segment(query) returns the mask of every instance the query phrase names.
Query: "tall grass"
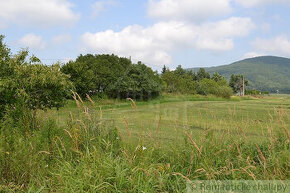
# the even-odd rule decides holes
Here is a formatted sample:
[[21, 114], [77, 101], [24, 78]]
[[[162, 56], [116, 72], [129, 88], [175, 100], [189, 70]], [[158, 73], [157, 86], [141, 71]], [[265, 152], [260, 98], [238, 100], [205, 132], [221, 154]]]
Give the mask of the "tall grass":
[[[90, 108], [82, 101], [78, 95], [73, 95], [79, 109], [78, 113], [71, 113], [66, 125], [62, 127], [58, 126], [54, 120], [43, 120], [39, 117], [36, 122], [28, 111], [22, 110], [11, 110], [1, 124], [0, 135], [0, 191], [6, 192], [184, 192], [188, 180], [236, 180], [240, 179], [253, 180], [282, 180], [289, 179], [289, 134], [281, 116], [286, 116], [284, 111], [279, 111], [280, 115], [276, 121], [280, 121], [285, 127], [284, 132], [275, 132], [269, 128], [269, 138], [258, 143], [254, 141], [249, 142], [246, 135], [234, 135], [228, 131], [217, 134], [214, 130], [204, 129], [198, 138], [194, 138], [194, 133], [189, 129], [183, 130], [184, 142], [172, 145], [168, 144], [168, 147], [161, 146], [158, 138], [150, 137], [150, 143], [144, 141], [144, 136], [131, 135], [129, 126], [125, 132], [120, 132], [112, 120], [103, 119], [102, 110], [89, 98], [92, 103]], [[159, 135], [159, 124], [156, 125], [156, 132], [151, 135]], [[133, 109], [138, 108], [132, 100]], [[125, 119], [124, 124], [130, 124]]]

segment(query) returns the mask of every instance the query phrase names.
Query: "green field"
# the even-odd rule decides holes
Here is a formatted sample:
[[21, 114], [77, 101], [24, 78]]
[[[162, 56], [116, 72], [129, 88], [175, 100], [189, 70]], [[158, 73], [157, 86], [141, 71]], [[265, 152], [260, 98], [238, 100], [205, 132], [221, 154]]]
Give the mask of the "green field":
[[[118, 128], [127, 139], [129, 135], [132, 139], [141, 138], [146, 141], [150, 139], [161, 141], [163, 143], [176, 143], [180, 138], [183, 140], [184, 131], [188, 131], [193, 133], [194, 137], [198, 137], [206, 130], [212, 130], [218, 133], [228, 132], [236, 137], [246, 136], [250, 139], [259, 140], [267, 139], [269, 135], [269, 131], [281, 132], [290, 126], [290, 95], [276, 95], [259, 98], [245, 98], [233, 97], [229, 100], [212, 97], [184, 96], [185, 95], [167, 95], [148, 102], [136, 102], [136, 107], [132, 107], [130, 100], [124, 101], [103, 100], [97, 101], [93, 106], [89, 101], [83, 104], [98, 114], [102, 108], [102, 119], [109, 122]], [[66, 107], [58, 111], [49, 111], [47, 115], [56, 119], [59, 125], [65, 125], [70, 113], [74, 114], [78, 114], [79, 110], [74, 101], [70, 101]]]
[[38, 122], [31, 125], [36, 125], [36, 129], [32, 129], [28, 123], [29, 118], [26, 114], [16, 123], [11, 120], [7, 119], [2, 126], [0, 138], [0, 173], [1, 177], [0, 192], [185, 192], [192, 180], [289, 180], [290, 162], [289, 140], [290, 112], [290, 95], [276, 95], [257, 98], [251, 97], [242, 98], [234, 97], [228, 100], [212, 97], [173, 95], [166, 95], [147, 102], [125, 100], [95, 99], [91, 102], [87, 100], [83, 102], [79, 99], [75, 101], [69, 101], [65, 108], [38, 113]]

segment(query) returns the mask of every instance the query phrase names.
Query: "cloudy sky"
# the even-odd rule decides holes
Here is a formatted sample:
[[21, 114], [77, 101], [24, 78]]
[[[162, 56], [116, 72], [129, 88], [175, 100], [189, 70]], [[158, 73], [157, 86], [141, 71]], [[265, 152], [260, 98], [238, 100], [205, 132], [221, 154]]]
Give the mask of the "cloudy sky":
[[131, 56], [134, 61], [142, 61], [155, 69], [159, 69], [164, 65], [173, 68], [180, 64], [184, 67], [215, 66], [230, 63], [248, 57], [263, 55], [273, 55], [290, 57], [290, 0], [88, 0], [84, 1], [78, 0], [0, 0], [0, 33], [6, 36], [6, 42], [14, 53], [21, 48], [29, 48], [30, 52], [36, 55], [45, 63], [50, 64], [59, 60], [63, 62], [76, 58], [79, 54], [92, 53], [100, 54], [111, 53], [127, 57]]

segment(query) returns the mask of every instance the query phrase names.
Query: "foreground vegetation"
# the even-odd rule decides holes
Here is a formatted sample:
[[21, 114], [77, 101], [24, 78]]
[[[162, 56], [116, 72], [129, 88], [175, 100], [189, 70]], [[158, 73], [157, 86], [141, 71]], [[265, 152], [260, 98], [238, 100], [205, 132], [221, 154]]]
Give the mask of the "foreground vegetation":
[[[183, 192], [190, 180], [203, 179], [236, 180], [241, 179], [256, 180], [289, 179], [289, 110], [290, 100], [289, 96], [268, 97], [261, 99], [249, 98], [245, 99], [235, 98], [227, 100], [211, 97], [207, 98], [201, 97], [168, 95], [150, 102], [118, 101], [109, 100], [84, 102], [76, 96], [76, 105], [71, 104], [59, 111], [51, 111], [40, 113], [36, 123], [29, 112], [22, 112], [11, 109], [1, 125], [0, 144], [0, 191], [31, 192], [142, 192]], [[67, 116], [66, 122], [57, 122], [57, 115], [62, 119]], [[100, 109], [100, 104], [106, 104]]]
[[[179, 66], [176, 70], [170, 71], [165, 67], [161, 75], [140, 62], [133, 64], [130, 60], [113, 55], [82, 55], [62, 66], [58, 64], [50, 66], [43, 65], [38, 58], [23, 50], [14, 56], [3, 42], [3, 36], [0, 36], [0, 192], [183, 192], [191, 181], [196, 179], [203, 180], [215, 179], [224, 180], [248, 179], [253, 180], [289, 179], [289, 110], [290, 100], [289, 96], [272, 96], [264, 98], [244, 97], [232, 97], [233, 93], [241, 89], [241, 75], [233, 75], [229, 85], [224, 77], [215, 72], [212, 76], [201, 68], [197, 73], [186, 71]], [[162, 91], [168, 93], [161, 96]], [[75, 91], [79, 92], [80, 96]]]

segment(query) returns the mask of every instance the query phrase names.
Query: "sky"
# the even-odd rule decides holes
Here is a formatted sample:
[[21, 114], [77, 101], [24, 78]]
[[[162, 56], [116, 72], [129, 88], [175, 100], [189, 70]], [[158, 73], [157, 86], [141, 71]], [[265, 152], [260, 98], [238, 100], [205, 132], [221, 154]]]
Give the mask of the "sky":
[[5, 35], [5, 41], [14, 54], [22, 48], [28, 48], [30, 52], [40, 58], [44, 64], [51, 64], [58, 61], [63, 63], [74, 59], [81, 54], [114, 54], [124, 57], [131, 57], [134, 62], [141, 61], [156, 70], [160, 70], [165, 65], [173, 70], [177, 65], [181, 65], [185, 68], [215, 66], [228, 64], [245, 58], [266, 55], [272, 55], [286, 57], [290, 57], [290, 0], [84, 0], [0, 0], [0, 34]]

